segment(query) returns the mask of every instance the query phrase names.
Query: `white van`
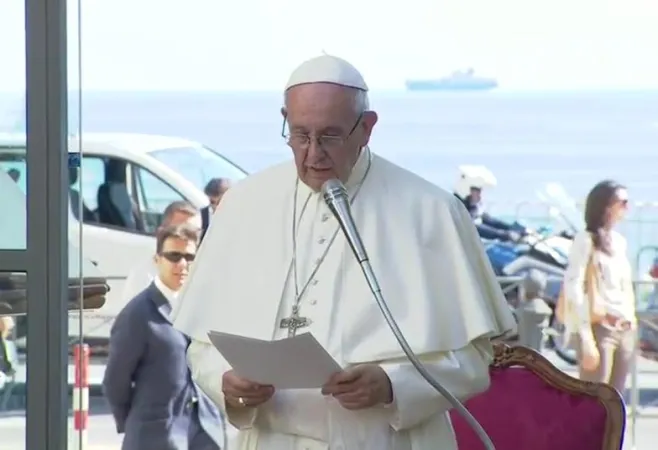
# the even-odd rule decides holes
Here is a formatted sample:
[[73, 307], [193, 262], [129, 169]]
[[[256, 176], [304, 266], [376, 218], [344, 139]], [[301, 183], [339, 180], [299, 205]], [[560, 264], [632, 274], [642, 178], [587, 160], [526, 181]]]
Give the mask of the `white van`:
[[[202, 144], [184, 139], [152, 135], [83, 133], [81, 141], [76, 137], [70, 138], [69, 147], [72, 152], [77, 152], [81, 142], [82, 148], [80, 179], [77, 170], [70, 170], [69, 239], [76, 247], [82, 237], [83, 259], [91, 260], [107, 279], [110, 289], [105, 306], [98, 311], [85, 313], [83, 325], [84, 336], [103, 339], [108, 337], [112, 320], [125, 304], [121, 296], [124, 282], [134, 264], [151, 256], [155, 249], [155, 233], [167, 204], [177, 200], [186, 200], [200, 208], [209, 203], [202, 189], [211, 178], [222, 177], [238, 181], [246, 176], [246, 172], [235, 164]], [[0, 170], [11, 176], [25, 194], [26, 191], [26, 163], [25, 134], [0, 134]], [[78, 317], [72, 314], [68, 324], [72, 335], [79, 329]], [[3, 207], [3, 220], [11, 220], [12, 214]], [[16, 240], [17, 249], [24, 248], [24, 241]], [[0, 208], [5, 201], [0, 195]]]

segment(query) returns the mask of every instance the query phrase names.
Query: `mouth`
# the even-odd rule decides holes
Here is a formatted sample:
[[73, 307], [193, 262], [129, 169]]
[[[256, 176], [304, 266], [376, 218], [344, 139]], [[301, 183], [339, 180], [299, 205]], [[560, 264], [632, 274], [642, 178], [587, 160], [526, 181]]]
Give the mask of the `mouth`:
[[319, 168], [309, 167], [307, 170], [311, 173], [317, 175], [322, 175], [324, 176], [328, 174], [332, 174], [333, 171], [332, 168]]

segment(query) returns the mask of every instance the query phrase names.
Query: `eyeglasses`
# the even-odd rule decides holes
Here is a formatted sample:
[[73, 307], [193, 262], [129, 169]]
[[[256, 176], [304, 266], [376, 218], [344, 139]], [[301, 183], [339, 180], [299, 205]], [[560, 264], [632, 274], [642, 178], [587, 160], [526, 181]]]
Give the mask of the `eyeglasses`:
[[163, 257], [168, 261], [172, 263], [178, 263], [185, 258], [185, 261], [189, 263], [194, 261], [195, 257], [195, 254], [178, 252], [174, 251], [169, 252], [163, 252], [159, 254]]
[[342, 148], [353, 134], [361, 121], [363, 117], [364, 113], [361, 113], [358, 117], [354, 125], [351, 129], [348, 134], [344, 136], [330, 135], [313, 136], [307, 133], [286, 133], [287, 117], [283, 121], [281, 135], [286, 141], [289, 146], [296, 149], [307, 150], [310, 148], [312, 141], [316, 142], [320, 149], [327, 153], [331, 153]]

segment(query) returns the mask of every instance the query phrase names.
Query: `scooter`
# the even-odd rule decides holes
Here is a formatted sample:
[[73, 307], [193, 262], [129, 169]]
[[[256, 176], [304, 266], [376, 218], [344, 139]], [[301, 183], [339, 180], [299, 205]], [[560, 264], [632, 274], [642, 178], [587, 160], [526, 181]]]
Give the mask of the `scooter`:
[[[537, 194], [541, 201], [551, 208], [553, 218], [557, 219], [562, 229], [554, 233], [552, 228], [545, 225], [534, 231], [527, 232], [518, 242], [484, 241], [485, 249], [496, 274], [501, 280], [500, 284], [510, 305], [515, 309], [519, 304], [520, 294], [519, 285], [524, 276], [532, 269], [539, 270], [546, 275], [548, 281], [543, 298], [553, 311], [549, 320], [550, 326], [548, 332], [547, 347], [553, 349], [559, 357], [569, 364], [576, 364], [577, 360], [574, 351], [563, 343], [561, 326], [555, 316], [555, 310], [568, 260], [568, 254], [579, 223], [577, 219], [579, 215], [569, 196], [559, 185], [550, 184]], [[518, 228], [523, 226], [517, 222], [514, 227]]]

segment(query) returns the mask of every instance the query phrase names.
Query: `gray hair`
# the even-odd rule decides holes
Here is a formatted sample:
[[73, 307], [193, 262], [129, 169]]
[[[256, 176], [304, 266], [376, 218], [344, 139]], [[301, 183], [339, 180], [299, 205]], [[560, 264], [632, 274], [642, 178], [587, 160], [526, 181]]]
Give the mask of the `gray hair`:
[[[370, 106], [368, 92], [363, 90], [352, 88], [345, 87], [345, 89], [349, 89], [353, 94], [353, 101], [356, 114], [360, 115], [370, 110]], [[288, 91], [284, 91], [284, 109], [288, 110], [287, 109]]]
[[356, 90], [354, 97], [354, 104], [357, 114], [362, 114], [369, 110], [370, 106], [368, 92], [363, 90]]

